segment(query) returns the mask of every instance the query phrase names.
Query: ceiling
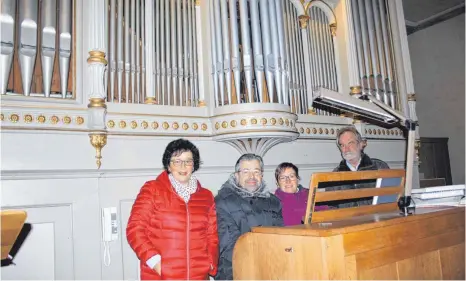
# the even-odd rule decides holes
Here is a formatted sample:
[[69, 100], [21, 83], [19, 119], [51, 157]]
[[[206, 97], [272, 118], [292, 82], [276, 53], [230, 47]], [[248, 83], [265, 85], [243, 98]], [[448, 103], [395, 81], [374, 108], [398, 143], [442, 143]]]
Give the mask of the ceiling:
[[449, 19], [465, 12], [465, 0], [402, 0], [403, 4], [406, 25], [407, 27], [407, 33], [409, 34], [436, 24]]

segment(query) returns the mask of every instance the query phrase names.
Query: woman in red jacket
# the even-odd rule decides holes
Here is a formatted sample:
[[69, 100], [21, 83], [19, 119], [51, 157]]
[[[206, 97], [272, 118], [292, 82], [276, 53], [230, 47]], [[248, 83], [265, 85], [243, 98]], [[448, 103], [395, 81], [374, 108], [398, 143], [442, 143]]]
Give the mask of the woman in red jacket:
[[200, 163], [199, 151], [190, 141], [179, 139], [168, 144], [164, 153], [162, 161], [165, 170], [154, 180], [146, 182], [141, 189], [133, 205], [127, 227], [127, 238], [130, 245], [140, 260], [141, 280], [168, 279], [188, 280], [193, 279], [207, 279], [209, 275], [215, 275], [217, 270], [218, 250], [217, 222], [214, 198], [211, 192], [200, 185], [193, 173], [199, 169]]

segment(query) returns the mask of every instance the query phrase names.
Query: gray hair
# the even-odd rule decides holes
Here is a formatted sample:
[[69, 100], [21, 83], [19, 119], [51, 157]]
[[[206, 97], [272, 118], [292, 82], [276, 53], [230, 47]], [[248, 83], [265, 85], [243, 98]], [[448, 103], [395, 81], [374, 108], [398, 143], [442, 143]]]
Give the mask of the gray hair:
[[349, 132], [353, 133], [356, 137], [358, 142], [363, 142], [363, 139], [361, 135], [358, 131], [354, 126], [346, 126], [348, 127], [344, 127], [339, 130], [336, 137], [336, 143], [339, 148], [339, 140], [342, 134]]
[[239, 172], [240, 170], [240, 163], [244, 161], [251, 161], [255, 160], [259, 161], [261, 170], [263, 173], [264, 169], [264, 165], [262, 157], [258, 155], [250, 153], [246, 154], [243, 154], [237, 161], [235, 165], [235, 172]]

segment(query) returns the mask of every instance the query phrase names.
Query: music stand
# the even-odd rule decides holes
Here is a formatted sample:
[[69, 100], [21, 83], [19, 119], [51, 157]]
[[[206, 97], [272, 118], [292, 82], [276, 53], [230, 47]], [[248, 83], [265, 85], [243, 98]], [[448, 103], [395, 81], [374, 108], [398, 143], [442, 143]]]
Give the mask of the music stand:
[[319, 90], [313, 93], [313, 99], [314, 107], [322, 106], [334, 108], [342, 111], [351, 113], [373, 121], [375, 123], [382, 123], [386, 125], [398, 125], [408, 130], [407, 154], [406, 163], [406, 178], [404, 190], [404, 195], [399, 198], [398, 202], [398, 206], [402, 212], [406, 215], [410, 214], [408, 208], [411, 202], [411, 196], [413, 173], [415, 138], [415, 131], [418, 121], [414, 121], [405, 116], [400, 112], [393, 109], [387, 105], [381, 102], [371, 95], [363, 93], [360, 98], [356, 98], [349, 96], [323, 88], [319, 88]]
[[1, 212], [1, 260], [7, 259], [12, 248], [18, 236], [22, 229], [26, 219], [27, 215], [26, 211], [14, 210], [6, 210]]

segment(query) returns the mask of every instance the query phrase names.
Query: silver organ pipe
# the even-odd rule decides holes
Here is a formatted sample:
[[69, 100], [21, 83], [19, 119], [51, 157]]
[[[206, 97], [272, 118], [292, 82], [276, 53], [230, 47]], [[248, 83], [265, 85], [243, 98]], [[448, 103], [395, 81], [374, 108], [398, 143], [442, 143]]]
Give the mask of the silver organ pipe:
[[146, 95], [146, 78], [145, 80], [146, 74], [146, 66], [145, 61], [146, 57], [145, 48], [145, 37], [146, 39], [145, 30], [145, 12], [144, 12], [146, 7], [145, 4], [145, 0], [140, 0], [141, 2], [141, 9], [140, 7], [141, 15], [141, 34], [140, 45], [141, 55], [140, 80], [141, 78], [140, 99], [140, 103], [144, 103]]
[[0, 4], [1, 5], [0, 18], [1, 37], [0, 39], [1, 43], [0, 58], [0, 70], [1, 75], [0, 79], [0, 94], [6, 94], [9, 77], [13, 60], [15, 39], [16, 10], [16, 0], [2, 0]]
[[155, 36], [154, 40], [156, 45], [155, 61], [156, 81], [156, 97], [157, 103], [159, 103], [160, 105], [161, 99], [162, 88], [161, 85], [161, 57], [162, 59], [161, 52], [161, 41], [163, 37], [162, 33], [161, 32], [161, 13], [162, 15], [161, 9], [161, 5], [162, 1], [156, 1], [154, 2], [155, 6]]
[[306, 80], [304, 68], [305, 68], [304, 63], [303, 42], [303, 41], [301, 29], [298, 25], [298, 28], [296, 29], [298, 41], [299, 67], [300, 65], [300, 82], [299, 89], [300, 93], [299, 98], [300, 96], [299, 104], [300, 108], [298, 112], [299, 113], [306, 113], [307, 96], [305, 91], [306, 87]]
[[189, 102], [189, 98], [188, 94], [189, 90], [189, 65], [188, 61], [189, 59], [188, 54], [189, 50], [188, 37], [188, 32], [186, 32], [188, 29], [188, 17], [187, 4], [189, 0], [184, 0], [183, 15], [183, 25], [184, 29], [183, 38], [184, 60], [183, 63], [184, 67], [184, 88], [185, 100], [187, 104]]
[[273, 59], [272, 46], [270, 35], [270, 22], [268, 12], [268, 0], [259, 0], [260, 9], [261, 25], [262, 39], [263, 49], [263, 53], [265, 72], [269, 102], [274, 102], [274, 78], [273, 68], [272, 70], [273, 64]]
[[[116, 69], [115, 44], [108, 44], [110, 49], [108, 59], [109, 57], [109, 67], [110, 85], [109, 90], [110, 88], [110, 99], [108, 100], [113, 101], [115, 98], [115, 89], [114, 91]], [[110, 42], [115, 42], [116, 29], [115, 14], [116, 16], [115, 5], [115, 0], [110, 0], [110, 14], [109, 18], [110, 24]]]
[[171, 81], [168, 83], [171, 83], [171, 87], [173, 90], [173, 105], [177, 105], [177, 86], [176, 88], [177, 82], [177, 77], [178, 73], [177, 68], [177, 55], [176, 50], [177, 42], [176, 44], [177, 39], [176, 24], [176, 3], [174, 0], [170, 0], [170, 13], [171, 45], [170, 49], [171, 51]]
[[198, 25], [197, 27], [196, 6], [194, 2], [192, 5], [192, 16], [193, 36], [193, 69], [194, 67], [193, 74], [193, 87], [194, 97], [192, 106], [198, 106], [200, 98], [199, 92], [199, 88], [198, 67], [199, 67], [198, 60], [198, 52], [197, 31]]
[[228, 21], [227, 0], [220, 0], [221, 16], [222, 37], [223, 47], [223, 69], [225, 77], [226, 85], [228, 100], [228, 104], [232, 104], [231, 82], [230, 84], [231, 78], [230, 52], [229, 32], [228, 29]]
[[374, 21], [374, 17], [372, 9], [371, 1], [365, 0], [365, 10], [366, 12], [369, 37], [369, 43], [371, 59], [372, 73], [370, 77], [370, 84], [373, 92], [378, 100], [382, 99], [381, 98], [381, 94], [379, 86], [382, 86], [377, 83], [379, 76], [380, 72], [380, 68], [378, 59], [376, 46], [377, 44], [374, 27], [375, 27]]
[[133, 101], [133, 103], [138, 103], [141, 101], [139, 100], [140, 94], [140, 77], [141, 73], [140, 68], [140, 36], [141, 32], [140, 31], [141, 27], [140, 14], [140, 0], [135, 0], [136, 12], [135, 10], [136, 15], [135, 20], [136, 18], [135, 25], [135, 74], [136, 78], [134, 82], [135, 82], [135, 97]]
[[362, 47], [364, 60], [365, 76], [362, 81], [363, 89], [366, 93], [372, 93], [372, 88], [370, 84], [371, 68], [371, 62], [369, 58], [369, 43], [367, 25], [367, 20], [364, 8], [364, 4], [363, 0], [359, 0], [357, 5], [359, 13], [359, 21], [361, 30], [362, 38]]
[[243, 69], [245, 77], [246, 82], [246, 86], [248, 97], [248, 102], [251, 103], [253, 102], [253, 95], [252, 90], [253, 92], [252, 81], [252, 73], [253, 59], [251, 53], [251, 47], [249, 30], [248, 9], [247, 0], [239, 0], [240, 23], [241, 29], [242, 50], [243, 54]]
[[[211, 53], [212, 67], [212, 72], [214, 87], [214, 93], [215, 107], [219, 106], [219, 87], [218, 76], [216, 58], [217, 60], [216, 51], [216, 43], [214, 19], [214, 9], [213, 5], [214, 1], [210, 0], [209, 7], [209, 15], [210, 25], [211, 45], [211, 49], [212, 55]], [[236, 4], [235, 7], [236, 9]]]
[[56, 1], [52, 0], [42, 0], [41, 5], [41, 30], [42, 34], [41, 47], [42, 71], [43, 75], [43, 88], [45, 96], [48, 97], [50, 96], [53, 71], [54, 64], [55, 58], [55, 45], [57, 29], [56, 13], [57, 9], [56, 5]]
[[286, 55], [287, 59], [288, 66], [287, 69], [287, 79], [289, 82], [287, 87], [288, 97], [288, 103], [290, 106], [292, 112], [296, 113], [296, 111], [293, 100], [294, 96], [294, 86], [292, 78], [293, 76], [293, 67], [291, 67], [292, 60], [291, 59], [290, 53], [292, 52], [290, 34], [290, 28], [291, 30], [290, 24], [291, 16], [289, 6], [292, 4], [288, 2], [290, 1], [285, 1], [284, 8], [284, 13], [285, 33], [285, 37], [287, 49]]
[[32, 80], [36, 56], [37, 50], [37, 37], [38, 5], [39, 1], [18, 0], [19, 7], [18, 20], [19, 24], [18, 41], [19, 41], [18, 48], [19, 58], [21, 73], [23, 92], [25, 96], [29, 96], [30, 94]]
[[189, 88], [190, 96], [189, 105], [194, 105], [194, 98], [193, 75], [194, 71], [193, 52], [194, 47], [193, 34], [193, 21], [195, 21], [194, 13], [193, 8], [194, 4], [192, 0], [189, 0], [188, 3], [187, 7], [186, 7], [188, 11], [188, 23], [189, 21], [188, 30], [188, 42], [189, 46], [188, 51], [187, 57], [188, 55], [189, 69]]
[[116, 57], [117, 63], [117, 90], [118, 102], [121, 103], [122, 101], [122, 89], [124, 65], [123, 56], [123, 42], [124, 44], [123, 37], [123, 0], [116, 0], [118, 1], [117, 6], [118, 4], [117, 15], [117, 59]]
[[[231, 51], [232, 55], [231, 62], [232, 70], [234, 78], [235, 91], [236, 95], [236, 101], [235, 103], [239, 104], [240, 102], [241, 81], [240, 66], [239, 38], [238, 31], [238, 20], [237, 13], [232, 11], [236, 11], [236, 1], [229, 1], [230, 21], [230, 25], [232, 45], [232, 49]], [[262, 55], [262, 48], [260, 48], [260, 52]], [[262, 69], [263, 67], [263, 58], [262, 60]], [[253, 35], [254, 37], [254, 32]]]
[[130, 100], [129, 90], [130, 80], [131, 67], [130, 60], [130, 46], [131, 39], [130, 35], [131, 31], [130, 26], [130, 0], [124, 0], [124, 13], [125, 35], [124, 43], [125, 53], [125, 57], [124, 61], [125, 69], [125, 101], [127, 104]]
[[279, 63], [281, 75], [281, 80], [277, 81], [281, 84], [282, 93], [282, 97], [283, 103], [288, 105], [288, 89], [287, 66], [288, 62], [286, 54], [287, 52], [287, 42], [285, 38], [284, 15], [283, 2], [282, 0], [275, 0], [275, 8], [277, 17], [278, 31], [279, 55], [280, 53]]
[[130, 24], [131, 30], [130, 28], [131, 36], [131, 52], [130, 50], [131, 56], [130, 60], [131, 72], [131, 102], [135, 104], [135, 93], [136, 87], [135, 83], [136, 73], [136, 51], [135, 53], [136, 45], [136, 0], [131, 0], [131, 11], [130, 9], [131, 16], [130, 14], [131, 20]]
[[375, 26], [375, 31], [377, 43], [377, 47], [378, 59], [380, 66], [379, 78], [377, 80], [378, 89], [383, 93], [383, 101], [385, 104], [389, 104], [389, 101], [387, 93], [388, 88], [386, 87], [385, 80], [387, 76], [387, 66], [385, 61], [383, 47], [384, 43], [382, 37], [381, 21], [379, 13], [377, 0], [372, 0], [372, 4]]
[[181, 24], [182, 22], [182, 12], [181, 8], [182, 4], [182, 0], [176, 0], [177, 7], [176, 8], [176, 17], [177, 39], [178, 44], [177, 51], [177, 66], [178, 94], [180, 105], [180, 106], [183, 105], [183, 89], [182, 91], [183, 83], [183, 77], [184, 73], [182, 63], [183, 63], [183, 59], [182, 36], [182, 30], [183, 28]]
[[223, 53], [221, 41], [222, 37], [221, 32], [222, 34], [221, 26], [219, 1], [215, 1], [213, 6], [214, 10], [214, 21], [215, 33], [216, 55], [216, 68], [219, 81], [220, 95], [220, 101], [223, 106], [225, 103], [224, 98], [225, 98], [224, 94], [225, 84], [223, 72], [224, 67], [223, 66]]
[[165, 22], [165, 49], [166, 55], [164, 59], [165, 59], [166, 71], [166, 78], [163, 80], [166, 80], [166, 105], [171, 105], [171, 83], [170, 78], [172, 74], [172, 70], [170, 61], [171, 49], [172, 51], [170, 44], [171, 36], [174, 34], [170, 34], [170, 0], [165, 0], [165, 18], [164, 16]]
[[72, 46], [71, 48], [72, 42], [72, 0], [60, 0], [59, 5], [60, 12], [59, 19], [59, 61], [61, 88], [60, 86], [62, 98], [66, 98], [68, 83], [69, 66], [71, 58]]
[[275, 82], [276, 80], [275, 86], [279, 104], [282, 103], [281, 92], [281, 73], [279, 63], [280, 55], [279, 51], [278, 34], [278, 27], [276, 14], [275, 9], [274, 1], [270, 1], [268, 6], [269, 10], [270, 24], [270, 31], [272, 44], [272, 51], [271, 66], [270, 64], [271, 69], [274, 74]]
[[264, 76], [263, 77], [264, 70], [264, 60], [262, 52], [262, 41], [260, 27], [259, 4], [257, 0], [250, 0], [250, 15], [251, 21], [252, 41], [254, 58], [254, 68], [255, 80], [257, 87], [256, 97], [258, 101], [263, 102], [263, 86]]

